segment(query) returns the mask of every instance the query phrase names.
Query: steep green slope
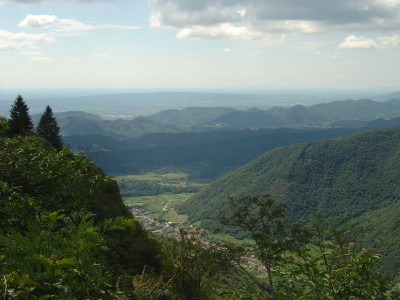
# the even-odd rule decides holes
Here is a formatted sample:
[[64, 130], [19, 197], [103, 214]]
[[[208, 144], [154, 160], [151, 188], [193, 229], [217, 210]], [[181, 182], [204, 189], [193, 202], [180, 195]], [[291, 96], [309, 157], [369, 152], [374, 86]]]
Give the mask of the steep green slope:
[[268, 150], [280, 146], [296, 143], [317, 141], [355, 133], [354, 129], [283, 129], [237, 130], [229, 130], [198, 133], [183, 133], [173, 134], [161, 133], [148, 135], [136, 140], [128, 140], [120, 141], [108, 138], [102, 141], [100, 136], [87, 136], [83, 139], [78, 136], [64, 138], [65, 143], [78, 150], [85, 150], [90, 149], [95, 151], [89, 154], [101, 168], [110, 173], [133, 173], [148, 170], [159, 169], [164, 167], [185, 168], [198, 172], [200, 177], [210, 178], [219, 176], [230, 168], [236, 168], [249, 162]]
[[[400, 249], [400, 242], [397, 235], [400, 224], [397, 220], [400, 216], [399, 204], [400, 198], [400, 178], [399, 174], [400, 162], [400, 126], [389, 129], [372, 131], [354, 136], [310, 144], [295, 145], [270, 151], [239, 170], [223, 177], [195, 195], [182, 209], [189, 214], [191, 221], [202, 220], [202, 225], [209, 228], [215, 227], [215, 218], [225, 209], [227, 193], [235, 195], [244, 194], [254, 195], [271, 194], [273, 198], [287, 204], [289, 216], [297, 220], [305, 220], [316, 214], [324, 218], [333, 217], [338, 219], [341, 224], [357, 220], [364, 225], [359, 228], [367, 228], [365, 222], [370, 215], [376, 232], [383, 232], [388, 244], [375, 243], [373, 231], [363, 233], [364, 242], [371, 246], [378, 246], [385, 255], [385, 263], [396, 261], [390, 249]], [[397, 217], [386, 218], [385, 210]]]
[[[260, 127], [305, 126], [314, 126], [335, 127], [339, 125], [338, 121], [370, 121], [379, 118], [389, 119], [400, 116], [400, 111], [399, 107], [400, 100], [393, 99], [386, 102], [381, 102], [366, 99], [362, 100], [355, 100], [337, 101], [318, 104], [307, 107], [300, 105], [296, 105], [292, 107], [274, 107], [266, 111], [259, 110], [235, 111], [229, 112], [220, 116], [213, 120], [214, 123], [222, 124], [226, 126], [242, 128], [245, 127]], [[362, 126], [361, 122], [358, 126]]]
[[149, 118], [162, 123], [171, 125], [189, 127], [203, 125], [226, 113], [233, 111], [234, 110], [230, 108], [214, 107], [190, 107], [179, 110], [175, 109], [165, 110], [150, 116]]
[[[30, 230], [33, 222], [40, 222], [50, 214], [61, 214], [72, 219], [75, 214], [93, 213], [93, 224], [99, 223], [111, 218], [127, 217], [133, 220], [131, 214], [122, 201], [116, 181], [107, 176], [85, 156], [73, 153], [66, 147], [58, 151], [46, 141], [33, 134], [29, 136], [18, 136], [10, 138], [0, 136], [0, 243], [17, 231], [25, 237], [25, 232]], [[141, 272], [144, 265], [158, 267], [158, 262], [155, 245], [141, 226], [137, 223], [132, 229], [110, 231], [104, 234], [104, 268], [117, 274]], [[35, 254], [42, 255], [40, 246]], [[0, 246], [0, 257], [4, 249]], [[61, 225], [55, 229], [62, 231]], [[51, 255], [59, 253], [55, 249]]]

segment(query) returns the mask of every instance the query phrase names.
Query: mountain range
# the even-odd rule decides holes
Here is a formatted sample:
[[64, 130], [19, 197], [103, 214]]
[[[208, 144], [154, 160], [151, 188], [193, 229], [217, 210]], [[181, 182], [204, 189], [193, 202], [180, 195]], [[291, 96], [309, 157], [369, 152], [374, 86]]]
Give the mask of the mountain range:
[[399, 217], [400, 213], [400, 126], [387, 129], [373, 130], [363, 133], [321, 142], [300, 144], [277, 148], [269, 151], [243, 167], [218, 179], [203, 189], [182, 206], [181, 210], [189, 215], [191, 222], [200, 221], [203, 227], [210, 229], [218, 227], [216, 219], [227, 207], [227, 194], [235, 196], [246, 195], [258, 196], [268, 194], [278, 201], [287, 205], [289, 217], [302, 223], [313, 218], [334, 219], [337, 227], [350, 228], [350, 234], [360, 240], [365, 247], [377, 248], [382, 253], [383, 271], [388, 275], [395, 276], [399, 275], [400, 263], [400, 239], [398, 233], [400, 229]]
[[[215, 130], [228, 129], [259, 128], [300, 127], [334, 128], [348, 128], [375, 127], [369, 123], [378, 120], [382, 123], [384, 120], [393, 119], [390, 124], [397, 122], [400, 115], [400, 99], [392, 99], [385, 102], [369, 100], [347, 100], [313, 105], [308, 107], [300, 105], [288, 107], [275, 107], [265, 110], [255, 108], [244, 110], [222, 107], [190, 107], [182, 109], [168, 109], [146, 117], [142, 116], [131, 119], [104, 119], [97, 115], [78, 111], [70, 111], [56, 114], [63, 136], [80, 135], [107, 135], [120, 138], [137, 137], [152, 133], [202, 132]], [[40, 115], [36, 114], [32, 119], [37, 120]]]

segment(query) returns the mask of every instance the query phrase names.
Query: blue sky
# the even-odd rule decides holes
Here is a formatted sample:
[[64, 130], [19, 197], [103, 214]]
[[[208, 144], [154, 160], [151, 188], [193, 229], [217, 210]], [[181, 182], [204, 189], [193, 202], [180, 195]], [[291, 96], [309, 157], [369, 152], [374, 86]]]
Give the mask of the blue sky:
[[224, 89], [281, 88], [354, 88], [358, 89], [385, 88], [400, 89], [400, 0], [184, 0], [85, 0], [0, 0], [0, 88], [66, 88], [201, 89], [220, 88]]

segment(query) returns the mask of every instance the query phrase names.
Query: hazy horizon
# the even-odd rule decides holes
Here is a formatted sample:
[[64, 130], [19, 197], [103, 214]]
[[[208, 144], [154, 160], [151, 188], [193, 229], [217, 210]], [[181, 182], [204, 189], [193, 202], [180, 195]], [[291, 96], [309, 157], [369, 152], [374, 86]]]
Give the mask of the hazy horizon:
[[206, 90], [184, 89], [179, 90], [153, 89], [0, 89], [0, 115], [7, 116], [10, 108], [17, 95], [21, 94], [29, 107], [31, 114], [40, 114], [46, 105], [50, 105], [55, 112], [80, 111], [96, 114], [105, 118], [129, 118], [139, 116], [146, 116], [167, 109], [182, 109], [188, 107], [229, 107], [244, 110], [252, 108], [266, 109], [276, 106], [291, 106], [299, 104], [306, 106], [322, 103], [345, 100], [373, 99], [397, 91], [393, 90], [364, 90], [348, 89], [344, 90], [302, 89], [265, 89], [251, 90], [237, 89], [232, 91], [221, 89], [210, 89]]
[[189, 89], [229, 90], [288, 89], [395, 89], [400, 86], [400, 0], [320, 1], [264, 0], [206, 1], [190, 0], [139, 0], [135, 1], [113, 0], [86, 0], [78, 1], [56, 0], [0, 0], [0, 87], [5, 88], [35, 88], [92, 89], [115, 88], [184, 90]]

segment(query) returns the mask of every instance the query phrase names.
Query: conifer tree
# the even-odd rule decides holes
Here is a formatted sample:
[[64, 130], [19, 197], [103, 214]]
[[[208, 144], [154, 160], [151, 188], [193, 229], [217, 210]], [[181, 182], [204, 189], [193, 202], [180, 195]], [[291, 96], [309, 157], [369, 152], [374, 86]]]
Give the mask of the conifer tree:
[[61, 136], [59, 132], [60, 130], [55, 117], [53, 115], [52, 109], [48, 106], [47, 106], [42, 115], [37, 126], [36, 131], [37, 134], [43, 137], [51, 143], [57, 150], [61, 150], [62, 146]]
[[32, 133], [33, 127], [33, 123], [28, 111], [29, 110], [26, 104], [21, 95], [18, 95], [10, 111], [10, 118], [8, 122], [9, 124], [9, 132], [10, 136], [21, 135], [27, 135]]

